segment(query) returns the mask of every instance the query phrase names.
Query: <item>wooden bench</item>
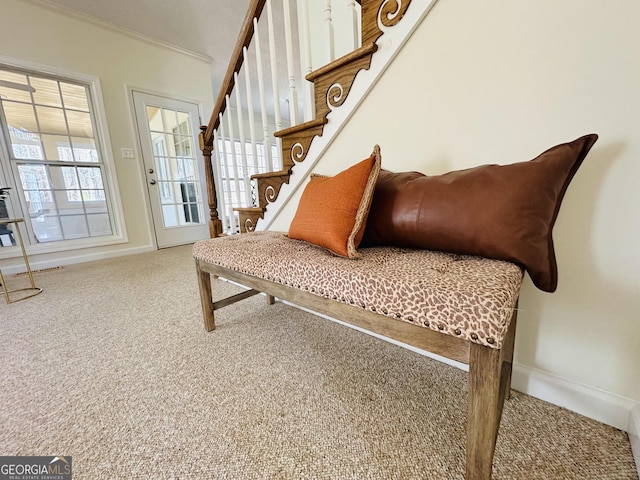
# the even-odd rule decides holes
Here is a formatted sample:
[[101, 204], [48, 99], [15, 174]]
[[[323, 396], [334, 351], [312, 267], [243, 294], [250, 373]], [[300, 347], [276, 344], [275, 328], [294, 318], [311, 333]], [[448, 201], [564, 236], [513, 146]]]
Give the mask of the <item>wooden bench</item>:
[[[193, 248], [206, 331], [215, 330], [215, 310], [264, 291], [270, 304], [276, 297], [423, 350], [469, 365], [467, 421], [466, 479], [490, 479], [497, 436], [504, 401], [509, 395], [518, 299], [523, 273], [519, 266], [505, 261], [423, 250], [388, 247], [362, 248], [360, 258], [350, 259], [339, 257], [306, 242], [290, 239], [282, 233], [258, 232], [200, 241]], [[221, 277], [249, 287], [245, 292], [213, 302], [211, 276]]]

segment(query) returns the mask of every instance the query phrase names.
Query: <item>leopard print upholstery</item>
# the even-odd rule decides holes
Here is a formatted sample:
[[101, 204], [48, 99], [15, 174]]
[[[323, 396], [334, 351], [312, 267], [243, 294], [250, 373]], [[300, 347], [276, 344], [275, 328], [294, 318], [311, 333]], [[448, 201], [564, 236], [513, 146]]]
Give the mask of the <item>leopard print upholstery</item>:
[[386, 247], [360, 248], [361, 259], [349, 259], [336, 256], [321, 248], [302, 241], [290, 239], [281, 232], [253, 232], [197, 242], [193, 248], [193, 255], [196, 259], [362, 308], [393, 318], [494, 348], [501, 348], [518, 297], [523, 275], [522, 268], [508, 262], [478, 257], [431, 251]]

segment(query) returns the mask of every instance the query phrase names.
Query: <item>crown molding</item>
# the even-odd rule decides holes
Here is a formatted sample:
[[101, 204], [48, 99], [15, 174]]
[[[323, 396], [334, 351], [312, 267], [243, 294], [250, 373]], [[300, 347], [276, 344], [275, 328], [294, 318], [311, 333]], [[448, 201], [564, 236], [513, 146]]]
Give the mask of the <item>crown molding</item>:
[[206, 63], [210, 64], [214, 61], [211, 56], [180, 47], [117, 25], [103, 20], [91, 15], [87, 14], [56, 4], [49, 0], [23, 0], [30, 4], [50, 10], [68, 17], [71, 17], [120, 34], [172, 51], [180, 54], [185, 55]]

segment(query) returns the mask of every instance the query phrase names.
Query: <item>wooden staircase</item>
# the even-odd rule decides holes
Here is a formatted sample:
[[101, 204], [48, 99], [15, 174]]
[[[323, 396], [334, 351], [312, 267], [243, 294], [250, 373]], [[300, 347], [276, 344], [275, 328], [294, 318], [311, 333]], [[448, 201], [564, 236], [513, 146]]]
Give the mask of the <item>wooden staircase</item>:
[[[306, 75], [305, 79], [313, 84], [313, 98], [315, 106], [315, 119], [275, 132], [275, 137], [281, 138], [282, 148], [282, 170], [256, 174], [251, 176], [255, 189], [256, 205], [233, 209], [239, 213], [241, 233], [254, 231], [259, 220], [263, 218], [268, 205], [276, 200], [283, 184], [288, 183], [292, 172], [296, 164], [304, 161], [315, 137], [322, 136], [325, 125], [330, 121], [329, 116], [330, 112], [344, 103], [359, 72], [370, 68], [372, 57], [378, 49], [376, 42], [383, 33], [378, 24], [379, 20], [386, 27], [394, 26], [401, 20], [412, 0], [361, 0], [361, 47]], [[222, 234], [222, 227], [218, 214], [216, 192], [211, 162], [213, 147], [213, 132], [218, 126], [220, 113], [225, 107], [224, 97], [233, 89], [233, 74], [240, 69], [239, 61], [232, 59], [227, 75], [229, 83], [221, 89], [219, 97], [209, 125], [201, 127], [200, 144], [205, 160], [210, 216], [210, 233], [212, 237]], [[241, 52], [243, 47], [247, 45], [253, 32], [253, 24], [246, 19], [235, 53]], [[259, 15], [266, 0], [252, 2], [247, 18]]]

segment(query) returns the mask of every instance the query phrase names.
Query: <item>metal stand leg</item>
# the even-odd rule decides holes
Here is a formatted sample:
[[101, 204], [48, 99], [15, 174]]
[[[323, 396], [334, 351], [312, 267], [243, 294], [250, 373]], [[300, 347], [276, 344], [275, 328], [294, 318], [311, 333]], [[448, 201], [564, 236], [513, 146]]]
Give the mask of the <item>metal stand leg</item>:
[[[15, 225], [15, 229], [17, 234], [19, 244], [21, 248], [23, 258], [30, 283], [30, 287], [26, 288], [12, 290], [8, 290], [5, 279], [0, 269], [0, 283], [2, 287], [4, 297], [7, 304], [23, 300], [35, 296], [42, 292], [42, 288], [36, 287], [35, 283], [24, 244], [22, 235], [19, 227], [19, 223], [25, 221], [22, 219], [8, 219], [6, 220], [2, 220], [2, 223], [7, 224], [11, 223]], [[31, 293], [16, 300], [11, 300], [9, 294], [19, 292], [21, 291], [31, 291]]]

